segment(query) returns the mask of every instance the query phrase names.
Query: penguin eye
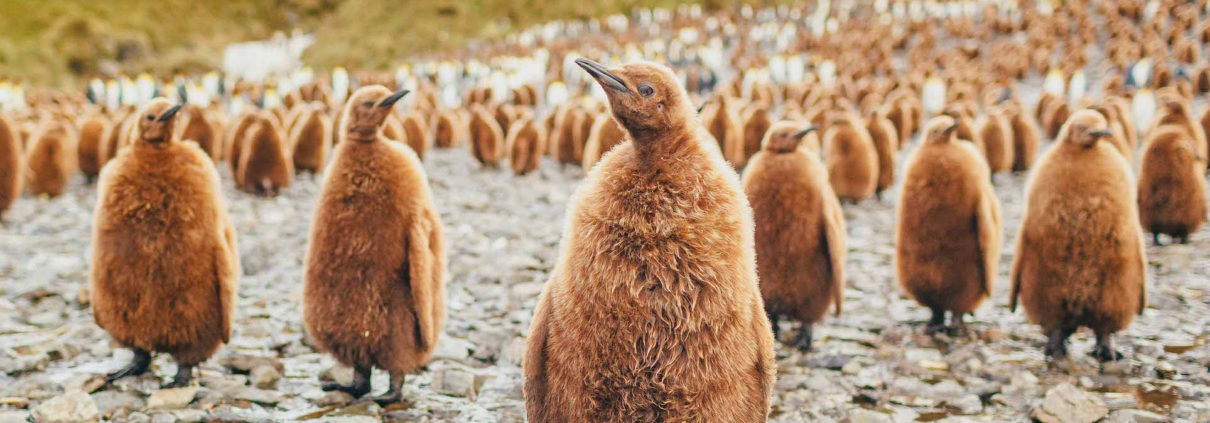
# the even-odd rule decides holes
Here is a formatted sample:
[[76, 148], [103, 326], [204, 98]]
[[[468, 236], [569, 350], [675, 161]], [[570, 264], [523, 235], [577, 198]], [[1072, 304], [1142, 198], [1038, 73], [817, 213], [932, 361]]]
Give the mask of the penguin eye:
[[149, 114], [149, 115], [146, 116], [146, 120], [149, 121], [155, 120], [154, 119], [154, 115]]
[[367, 108], [371, 108], [375, 105], [374, 104], [373, 102], [365, 102], [364, 101], [363, 106]]
[[651, 97], [655, 92], [654, 88], [650, 84], [646, 83], [641, 83], [638, 88], [639, 93], [644, 97]]

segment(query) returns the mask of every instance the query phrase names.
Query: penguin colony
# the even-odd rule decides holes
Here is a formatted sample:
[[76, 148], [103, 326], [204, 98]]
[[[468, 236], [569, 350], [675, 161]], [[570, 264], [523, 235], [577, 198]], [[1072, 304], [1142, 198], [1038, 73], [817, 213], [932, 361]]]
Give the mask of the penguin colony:
[[[287, 89], [246, 82], [231, 83], [213, 104], [193, 96], [108, 101], [90, 86], [88, 101], [71, 94], [34, 98], [26, 108], [0, 107], [0, 222], [14, 201], [62, 195], [78, 172], [99, 191], [93, 229], [91, 303], [97, 324], [135, 355], [129, 365], [106, 377], [110, 381], [147, 372], [152, 353], [169, 353], [179, 367], [171, 386], [189, 385], [195, 368], [231, 340], [240, 262], [217, 168], [225, 160], [235, 186], [253, 196], [289, 190], [296, 171], [321, 173], [323, 184], [304, 266], [304, 324], [316, 348], [355, 370], [351, 384], [325, 383], [323, 387], [359, 396], [369, 393], [372, 368], [387, 371], [390, 382], [379, 403], [400, 401], [405, 376], [424, 367], [440, 340], [445, 314], [445, 245], [422, 161], [429, 148], [466, 150], [490, 173], [504, 162], [520, 177], [554, 163], [583, 169], [586, 177], [570, 203], [558, 259], [535, 309], [523, 362], [528, 417], [533, 421], [765, 420], [776, 367], [772, 350], [784, 316], [800, 325], [790, 344], [808, 351], [826, 312], [843, 313], [847, 232], [840, 203], [877, 202], [896, 218], [895, 263], [899, 291], [932, 313], [922, 332], [957, 329], [993, 295], [1004, 231], [1018, 233], [1011, 255], [1009, 300], [1048, 340], [1039, 349], [1055, 360], [1067, 356], [1068, 339], [1082, 326], [1095, 333], [1097, 360], [1122, 360], [1113, 339], [1147, 308], [1146, 241], [1185, 243], [1206, 222], [1210, 72], [1199, 56], [1210, 39], [1209, 11], [1197, 3], [1171, 3], [1147, 12], [1142, 1], [1070, 2], [1040, 10], [1030, 2], [964, 12], [965, 19], [927, 16], [889, 25], [853, 25], [788, 35], [802, 51], [756, 52], [753, 36], [741, 30], [728, 81], [699, 58], [661, 47], [635, 47], [640, 56], [683, 65], [670, 69], [627, 56], [611, 68], [581, 57], [610, 57], [604, 47], [556, 48], [542, 80], [494, 84], [484, 66], [448, 60], [411, 68], [405, 82], [370, 71], [351, 81], [344, 71]], [[1018, 228], [1002, 228], [993, 174], [1028, 174], [1025, 221]], [[1104, 30], [1107, 74], [1094, 97], [1084, 73], [1092, 64], [1086, 50]], [[939, 47], [945, 36], [979, 41], [980, 46]], [[1020, 92], [1043, 77], [1040, 97], [1026, 99]], [[449, 71], [473, 75], [471, 85], [453, 83]], [[902, 175], [895, 174], [897, 151], [908, 150]], [[904, 56], [912, 66], [895, 72], [894, 56]], [[898, 205], [883, 204], [889, 191]]]

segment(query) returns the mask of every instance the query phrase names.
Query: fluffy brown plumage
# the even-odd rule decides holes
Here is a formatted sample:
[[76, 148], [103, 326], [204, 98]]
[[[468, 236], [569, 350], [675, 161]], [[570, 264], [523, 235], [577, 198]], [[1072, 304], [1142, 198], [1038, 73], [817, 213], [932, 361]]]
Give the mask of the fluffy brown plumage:
[[878, 177], [875, 193], [881, 200], [881, 193], [890, 188], [894, 181], [894, 174], [896, 165], [895, 154], [898, 150], [899, 142], [897, 132], [893, 124], [886, 116], [882, 110], [876, 110], [866, 122], [866, 128], [874, 145], [878, 158]]
[[116, 157], [122, 137], [121, 132], [129, 129], [128, 122], [133, 115], [133, 111], [118, 111], [107, 131], [98, 149], [98, 173], [103, 168], [106, 163]]
[[1000, 109], [992, 108], [983, 116], [976, 121], [975, 129], [984, 145], [986, 161], [992, 173], [1011, 171], [1014, 162], [1014, 137], [1010, 120], [1004, 116]]
[[167, 100], [155, 99], [137, 112], [136, 141], [117, 156], [101, 173], [93, 228], [91, 282], [91, 302], [96, 323], [123, 345], [136, 351], [131, 365], [107, 377], [111, 380], [145, 372], [152, 352], [170, 353], [179, 366], [172, 386], [183, 386], [192, 379], [191, 368], [212, 356], [223, 343], [229, 342], [236, 305], [239, 267], [235, 233], [222, 198], [217, 171], [208, 156], [196, 144], [181, 142], [174, 137], [175, 109]]
[[246, 112], [236, 119], [235, 124], [231, 125], [227, 134], [225, 144], [227, 151], [225, 156], [229, 162], [231, 173], [238, 187], [242, 185], [241, 174], [239, 170], [242, 163], [242, 157], [248, 132], [252, 125], [257, 122], [257, 116], [255, 112]]
[[1037, 149], [1040, 142], [1040, 134], [1036, 127], [1026, 116], [1018, 103], [1013, 102], [1006, 107], [1005, 111], [1011, 127], [1013, 155], [1012, 170], [1016, 172], [1030, 170], [1037, 154]]
[[191, 104], [186, 109], [185, 124], [182, 131], [181, 141], [191, 141], [197, 143], [202, 149], [213, 161], [217, 162], [222, 152], [222, 147], [219, 140], [219, 132], [212, 123], [206, 111], [202, 107]]
[[25, 185], [28, 192], [33, 195], [58, 196], [64, 192], [71, 178], [77, 171], [76, 136], [67, 123], [53, 119], [49, 119], [42, 122], [34, 133], [30, 136], [32, 140], [25, 159]]
[[740, 167], [744, 146], [742, 121], [726, 95], [720, 95], [702, 111], [702, 120], [709, 132], [713, 136], [724, 156], [733, 167]]
[[827, 180], [826, 168], [816, 154], [801, 146], [802, 140], [813, 129], [796, 122], [782, 121], [771, 126], [762, 143], [763, 149], [751, 158], [743, 174], [743, 188], [753, 210], [760, 291], [776, 337], [778, 316], [787, 316], [802, 322], [802, 328], [795, 342], [800, 349], [810, 350], [812, 341], [812, 326], [821, 320], [829, 307], [835, 304], [835, 313], [839, 316], [843, 302], [846, 235], [842, 209]]
[[760, 151], [762, 142], [772, 123], [768, 110], [762, 106], [754, 106], [744, 115], [743, 134], [743, 149], [742, 162], [744, 166], [753, 155]]
[[1138, 201], [1140, 221], [1143, 229], [1153, 234], [1154, 242], [1159, 245], [1159, 234], [1167, 234], [1182, 243], [1187, 243], [1189, 235], [1196, 231], [1205, 222], [1207, 207], [1205, 193], [1206, 184], [1203, 174], [1206, 167], [1204, 157], [1199, 156], [1193, 145], [1194, 141], [1181, 126], [1164, 125], [1153, 130], [1145, 144], [1138, 185]]
[[1103, 360], [1119, 359], [1121, 355], [1112, 349], [1111, 335], [1123, 329], [1145, 308], [1145, 257], [1136, 201], [1136, 189], [1130, 167], [1111, 144], [1097, 141], [1111, 135], [1105, 117], [1093, 111], [1083, 110], [1073, 115], [1060, 133], [1057, 144], [1044, 155], [1031, 175], [1026, 189], [1027, 207], [1018, 238], [1012, 273], [1011, 307], [1014, 311], [1019, 299], [1029, 320], [1041, 326], [1049, 341], [1045, 351], [1050, 357], [1066, 356], [1066, 340], [1080, 326], [1090, 327], [1097, 335], [1096, 357]]
[[907, 163], [897, 214], [895, 245], [897, 277], [902, 288], [915, 300], [932, 311], [932, 317], [926, 331], [931, 333], [944, 328], [946, 311], [950, 313], [952, 327], [961, 329], [963, 315], [973, 312], [990, 294], [994, 284], [1001, 243], [1000, 206], [990, 182], [990, 171], [985, 160], [972, 145], [957, 139], [957, 123], [947, 115], [930, 120], [926, 128], [925, 140], [912, 154]]
[[83, 120], [80, 126], [77, 144], [77, 162], [80, 170], [90, 182], [97, 176], [103, 164], [100, 160], [102, 144], [109, 131], [109, 121], [102, 113], [94, 112], [87, 115]]
[[4, 114], [0, 112], [0, 219], [4, 213], [20, 195], [23, 183], [23, 160], [22, 147], [12, 124]]
[[325, 112], [318, 107], [303, 104], [298, 107], [302, 109], [296, 118], [296, 122], [291, 130], [289, 135], [290, 143], [293, 149], [292, 155], [293, 165], [296, 171], [305, 171], [318, 172], [322, 170], [326, 162], [328, 154], [332, 144], [330, 137], [332, 133], [330, 119]]
[[609, 70], [582, 58], [578, 62], [606, 88], [612, 114], [626, 130], [631, 140], [608, 153], [580, 186], [570, 206], [559, 260], [538, 302], [530, 328], [524, 365], [526, 408], [530, 422], [736, 421], [763, 422], [767, 417], [775, 369], [772, 335], [757, 286], [751, 212], [736, 175], [715, 148], [710, 146], [686, 94], [671, 71], [657, 64], [631, 64]]
[[592, 168], [601, 158], [606, 153], [612, 149], [617, 145], [625, 141], [626, 133], [609, 114], [603, 114], [598, 116], [587, 141], [585, 145], [582, 161], [582, 166], [586, 171]]
[[582, 158], [582, 152], [577, 150], [581, 147], [576, 140], [576, 133], [578, 129], [578, 122], [586, 113], [573, 104], [566, 104], [555, 111], [554, 125], [556, 129], [552, 132], [549, 146], [556, 160], [562, 164], [577, 163], [576, 158]]
[[282, 130], [276, 119], [269, 112], [259, 112], [255, 121], [247, 130], [239, 158], [238, 178], [236, 179], [241, 190], [260, 195], [275, 195], [281, 189], [289, 186], [293, 182], [294, 168], [290, 150]]
[[522, 118], [513, 123], [514, 127], [510, 129], [505, 143], [509, 154], [509, 164], [516, 175], [524, 175], [538, 169], [545, 146], [544, 141], [545, 136], [539, 123], [530, 118]]
[[471, 117], [469, 124], [469, 130], [472, 154], [482, 166], [497, 167], [504, 154], [504, 138], [503, 131], [487, 109], [476, 105], [472, 106]]
[[434, 126], [434, 143], [437, 148], [451, 148], [456, 147], [461, 143], [464, 136], [465, 129], [465, 125], [454, 111], [447, 110], [441, 110], [436, 113]]
[[426, 363], [436, 345], [445, 317], [444, 287], [445, 257], [441, 221], [433, 206], [427, 179], [419, 159], [411, 149], [384, 138], [379, 132], [391, 107], [406, 91], [392, 94], [383, 86], [363, 87], [353, 94], [341, 117], [345, 140], [338, 145], [324, 181], [311, 232], [306, 263], [303, 307], [305, 327], [318, 346], [338, 361], [356, 369], [352, 385], [324, 384], [324, 390], [342, 390], [358, 397], [370, 391], [369, 373], [374, 366], [388, 372], [391, 378], [389, 391], [375, 400], [382, 402], [398, 402], [405, 375]]
[[823, 138], [823, 152], [829, 175], [829, 181], [839, 199], [856, 202], [876, 193], [879, 173], [879, 161], [877, 149], [865, 128], [857, 121], [861, 119], [847, 112], [835, 112]]
[[428, 131], [423, 123], [423, 119], [415, 112], [411, 112], [404, 115], [401, 121], [401, 125], [406, 136], [407, 145], [415, 152], [418, 158], [423, 159], [428, 149], [429, 143], [429, 136]]

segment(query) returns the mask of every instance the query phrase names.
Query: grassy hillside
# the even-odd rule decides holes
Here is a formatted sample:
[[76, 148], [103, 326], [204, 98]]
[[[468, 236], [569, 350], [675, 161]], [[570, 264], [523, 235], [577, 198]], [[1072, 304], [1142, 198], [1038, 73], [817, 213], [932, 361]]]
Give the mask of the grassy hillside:
[[[668, 5], [684, 2], [673, 0], [550, 0], [539, 2], [528, 0], [232, 0], [205, 2], [189, 0], [45, 0], [0, 0], [0, 77], [35, 83], [74, 87], [93, 76], [146, 71], [159, 74], [210, 69], [220, 65], [223, 46], [233, 42], [267, 38], [275, 31], [297, 28], [316, 33], [316, 44], [305, 54], [304, 61], [325, 68], [339, 64], [357, 68], [388, 68], [416, 52], [458, 48], [468, 39], [497, 36], [551, 19], [582, 18], [627, 11], [637, 6]], [[706, 0], [707, 7], [725, 6], [746, 0]], [[772, 0], [755, 0], [748, 3], [765, 3]]]

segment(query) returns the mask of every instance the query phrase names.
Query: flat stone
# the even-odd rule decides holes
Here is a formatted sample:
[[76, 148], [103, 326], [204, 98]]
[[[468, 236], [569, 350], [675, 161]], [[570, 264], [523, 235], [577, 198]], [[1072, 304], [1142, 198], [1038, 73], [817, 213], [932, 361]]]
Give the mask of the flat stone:
[[1149, 411], [1134, 409], [1124, 409], [1111, 412], [1107, 419], [1108, 423], [1160, 423], [1170, 421], [1167, 417]]
[[148, 398], [147, 403], [148, 408], [153, 409], [177, 409], [185, 407], [194, 400], [198, 392], [199, 388], [195, 386], [176, 388], [162, 389], [155, 392]]
[[849, 411], [848, 423], [892, 423], [893, 421], [890, 415], [875, 411], [862, 408], [856, 408]]
[[475, 377], [469, 370], [458, 366], [444, 366], [434, 372], [432, 387], [437, 393], [459, 397], [474, 397], [476, 385]]
[[1106, 416], [1109, 411], [1100, 397], [1089, 393], [1067, 383], [1063, 383], [1047, 391], [1046, 395], [1041, 403], [1030, 410], [1030, 417], [1043, 423], [1092, 423]]
[[280, 371], [275, 367], [271, 365], [259, 365], [252, 370], [249, 377], [252, 384], [258, 388], [265, 389], [270, 389], [274, 387], [282, 376]]
[[99, 417], [99, 411], [93, 399], [87, 394], [81, 391], [72, 391], [44, 402], [34, 409], [32, 416], [34, 421], [40, 423], [77, 422], [96, 421]]

